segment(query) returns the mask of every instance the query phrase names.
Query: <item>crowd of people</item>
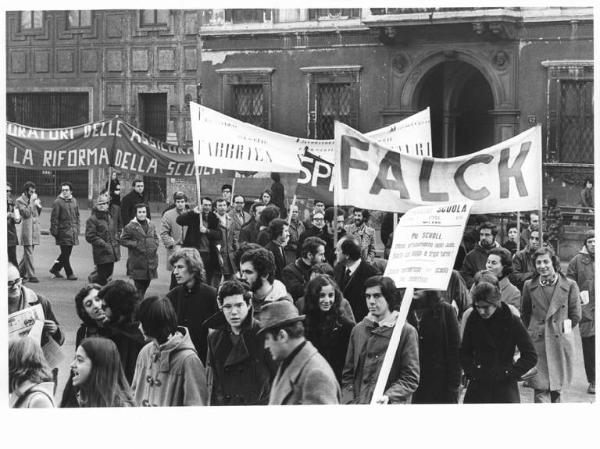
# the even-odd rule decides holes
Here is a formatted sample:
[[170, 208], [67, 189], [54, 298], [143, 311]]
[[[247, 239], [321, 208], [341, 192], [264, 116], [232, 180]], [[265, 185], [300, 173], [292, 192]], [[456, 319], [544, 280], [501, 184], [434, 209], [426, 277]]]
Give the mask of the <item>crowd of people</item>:
[[[52, 310], [51, 300], [35, 291], [34, 247], [39, 244], [39, 216], [41, 205], [32, 182], [27, 182], [7, 218], [10, 226], [22, 222], [23, 261], [9, 247], [19, 244], [9, 238], [8, 296], [9, 314], [40, 303], [45, 316], [40, 342], [31, 337], [12, 338], [9, 343], [9, 383], [12, 407], [96, 407], [291, 404], [450, 403], [475, 403], [520, 402], [519, 381], [534, 389], [534, 402], [558, 402], [572, 380], [575, 361], [574, 328], [579, 325], [589, 394], [595, 394], [594, 260], [595, 240], [593, 229], [586, 232], [581, 251], [570, 261], [566, 275], [562, 271], [551, 240], [541, 239], [538, 216], [532, 213], [520, 236], [512, 223], [506, 227], [507, 241], [499, 242], [497, 225], [484, 217], [464, 238], [477, 240], [469, 249], [462, 245], [447, 290], [416, 289], [382, 396], [372, 397], [405, 291], [384, 275], [386, 261], [375, 252], [375, 233], [368, 210], [327, 207], [323, 201], [314, 201], [309, 220], [301, 220], [297, 203], [285, 208], [279, 178], [274, 173], [273, 186], [252, 203], [225, 184], [220, 198], [205, 197], [193, 208], [184, 192], [175, 192], [172, 205], [163, 211], [158, 228], [152, 222], [142, 179], [133, 180], [132, 191], [121, 198], [120, 183], [116, 174], [94, 201], [93, 212], [85, 224], [85, 240], [91, 244], [95, 268], [73, 300], [81, 325], [76, 334], [76, 350], [60, 403], [53, 402], [58, 372], [50, 369], [41, 349], [50, 338], [62, 346], [65, 336]], [[69, 260], [80, 233], [79, 209], [70, 184], [66, 181], [52, 207], [49, 230], [61, 252], [49, 270], [53, 278], [77, 279]], [[165, 246], [167, 257], [162, 266], [171, 274], [169, 291], [147, 297], [146, 290], [159, 271], [159, 245]], [[112, 279], [115, 264], [121, 259], [121, 246], [127, 249], [126, 273], [132, 282]], [[390, 243], [394, 232], [382, 226], [382, 240]]]

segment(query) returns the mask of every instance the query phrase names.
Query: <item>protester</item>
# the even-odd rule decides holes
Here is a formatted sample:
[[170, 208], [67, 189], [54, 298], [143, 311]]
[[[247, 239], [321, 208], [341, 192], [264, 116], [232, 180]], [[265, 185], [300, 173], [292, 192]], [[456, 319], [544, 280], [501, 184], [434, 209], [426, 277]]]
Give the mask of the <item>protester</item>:
[[317, 237], [325, 241], [326, 241], [326, 233], [324, 213], [319, 211], [315, 211], [317, 212], [313, 212], [312, 225], [305, 230], [299, 237], [297, 253], [297, 257], [301, 257], [301, 250], [304, 240], [310, 237]]
[[580, 193], [580, 205], [584, 207], [583, 212], [593, 212], [594, 206], [594, 197], [593, 178], [587, 177], [584, 181], [584, 187]]
[[[517, 225], [515, 222], [509, 222], [506, 227], [507, 239], [504, 243], [503, 242], [501, 246], [509, 250], [512, 256], [517, 252], [517, 247], [519, 235]], [[520, 246], [519, 250], [523, 249], [526, 245], [526, 241], [520, 240]]]
[[286, 260], [294, 260], [298, 257], [296, 255], [299, 248], [298, 246], [300, 235], [305, 232], [305, 227], [303, 222], [299, 218], [299, 210], [298, 205], [294, 204], [290, 207], [289, 234], [289, 238], [288, 243], [285, 248]]
[[[166, 249], [166, 270], [172, 272], [172, 267], [169, 262], [169, 259], [176, 250], [182, 247], [184, 237], [187, 231], [187, 227], [177, 223], [177, 218], [185, 212], [187, 204], [187, 197], [184, 192], [179, 191], [174, 193], [173, 198], [175, 207], [164, 212], [161, 218], [160, 235], [162, 242]], [[176, 283], [172, 275], [169, 289], [175, 288]]]
[[260, 197], [260, 201], [267, 207], [275, 204], [271, 201], [272, 199], [272, 193], [270, 189], [265, 189], [262, 193]]
[[239, 240], [240, 244], [245, 242], [252, 243], [256, 243], [257, 241], [258, 234], [260, 231], [260, 217], [265, 207], [262, 203], [253, 203], [250, 209], [251, 219], [243, 225], [240, 231]]
[[[98, 293], [102, 287], [97, 284], [91, 283], [82, 288], [75, 296], [75, 306], [77, 314], [82, 321], [76, 333], [75, 342], [75, 348], [79, 347], [80, 344], [85, 338], [104, 335], [106, 316], [104, 309], [104, 302], [98, 297]], [[77, 394], [76, 390], [73, 386], [72, 381], [73, 373], [71, 371], [64, 389], [60, 405], [61, 408], [72, 407], [78, 407]], [[135, 357], [132, 364], [135, 368]]]
[[584, 241], [584, 245], [577, 255], [572, 258], [568, 265], [567, 276], [576, 282], [580, 291], [582, 315], [580, 323], [580, 333], [582, 344], [584, 364], [587, 379], [589, 384], [587, 392], [590, 394], [595, 394], [595, 234], [594, 230], [589, 230], [585, 232]]
[[540, 248], [540, 241], [541, 243], [539, 228], [538, 226], [531, 226], [530, 229], [528, 244], [523, 250], [517, 252], [513, 257], [513, 271], [509, 276], [511, 283], [517, 287], [521, 291], [523, 290], [523, 286], [526, 281], [534, 276], [536, 272], [534, 263], [532, 257], [535, 252]]
[[278, 207], [274, 205], [269, 205], [264, 208], [261, 213], [259, 219], [260, 225], [258, 234], [256, 238], [256, 243], [257, 243], [264, 247], [267, 243], [271, 241], [271, 235], [269, 229], [269, 224], [275, 219], [280, 218], [280, 213]]
[[329, 206], [324, 213], [324, 218], [325, 224], [324, 231], [321, 235], [326, 244], [325, 247], [325, 259], [329, 264], [334, 265], [336, 257], [335, 254], [335, 247], [336, 243], [335, 236], [335, 227], [337, 227], [337, 242], [346, 235], [345, 226], [345, 213], [343, 208], [339, 207], [337, 209], [337, 214], [334, 225], [334, 216], [335, 208]]
[[350, 302], [355, 319], [360, 322], [368, 313], [369, 307], [364, 298], [364, 284], [366, 280], [376, 274], [375, 268], [361, 258], [361, 248], [358, 241], [353, 237], [347, 236], [339, 240], [336, 247], [336, 264], [334, 268], [335, 275], [334, 276], [336, 282], [340, 288], [344, 297]]
[[130, 383], [133, 378], [137, 357], [145, 342], [144, 337], [139, 328], [139, 322], [136, 317], [138, 305], [141, 299], [138, 290], [130, 283], [123, 280], [115, 280], [100, 289], [98, 296], [101, 300], [106, 319], [100, 333], [115, 342], [119, 351], [121, 361], [126, 378]]
[[120, 181], [118, 178], [119, 172], [115, 171], [112, 171], [110, 181], [106, 183], [105, 187], [108, 191], [110, 196], [109, 211], [115, 223], [116, 228], [120, 236], [124, 224], [122, 220], [121, 211], [121, 186]]
[[513, 306], [520, 311], [521, 309], [521, 295], [518, 289], [510, 282], [509, 277], [513, 270], [513, 264], [510, 252], [506, 248], [496, 247], [488, 251], [488, 256], [486, 264], [486, 269], [493, 273], [498, 278], [501, 297], [501, 301], [505, 303]]
[[463, 319], [463, 315], [465, 311], [470, 309], [471, 303], [471, 299], [470, 294], [462, 277], [455, 268], [451, 272], [448, 288], [444, 291], [440, 292], [442, 299], [449, 304], [453, 306], [458, 316], [459, 322]]
[[42, 210], [41, 201], [37, 195], [35, 183], [28, 181], [24, 185], [22, 194], [15, 202], [15, 206], [19, 211], [21, 219], [21, 235], [20, 242], [23, 247], [23, 256], [18, 266], [21, 276], [25, 281], [38, 284], [39, 280], [35, 274], [34, 257], [33, 255], [35, 247], [40, 244], [40, 239], [39, 216]]
[[269, 250], [273, 254], [275, 263], [275, 278], [282, 281], [282, 271], [287, 264], [285, 256], [285, 247], [289, 239], [289, 227], [286, 221], [278, 217], [270, 222], [268, 229], [272, 239], [265, 245], [265, 249]]
[[158, 277], [157, 269], [158, 265], [158, 251], [159, 239], [155, 226], [150, 220], [148, 216], [148, 206], [145, 204], [137, 204], [135, 207], [135, 216], [124, 228], [121, 235], [121, 245], [128, 247], [127, 274], [133, 281], [139, 293], [140, 300], [142, 299], [150, 284], [151, 280]]
[[21, 219], [20, 216], [19, 209], [15, 207], [15, 203], [12, 197], [12, 186], [8, 183], [6, 188], [7, 196], [7, 237], [8, 261], [17, 267], [18, 264], [16, 248], [19, 243], [17, 233], [16, 224], [20, 223]]
[[304, 294], [306, 284], [310, 279], [311, 266], [323, 262], [325, 251], [325, 242], [317, 237], [309, 237], [303, 243], [301, 251], [301, 257], [297, 258], [294, 262], [289, 264], [282, 269], [281, 280], [285, 284], [286, 289], [295, 301]]
[[231, 202], [232, 188], [232, 185], [228, 184], [224, 184], [221, 189], [222, 195], [222, 199], [224, 199], [228, 206]]
[[235, 233], [234, 240], [236, 243], [236, 248], [239, 243], [241, 229], [251, 218], [250, 214], [244, 210], [245, 200], [242, 195], [236, 195], [233, 199], [233, 206], [229, 213], [232, 220], [235, 225]]
[[420, 377], [418, 387], [412, 397], [412, 403], [430, 404], [441, 403], [458, 403], [458, 393], [461, 376], [458, 351], [460, 342], [458, 321], [457, 316], [451, 305], [443, 301], [439, 291], [433, 290], [415, 290], [408, 315], [407, 320], [418, 332]]
[[[212, 281], [215, 272], [219, 271], [217, 252], [217, 243], [219, 243], [221, 238], [221, 233], [219, 229], [219, 221], [216, 215], [212, 210], [212, 201], [208, 196], [201, 199], [201, 208], [197, 206], [192, 210], [183, 213], [176, 218], [176, 223], [186, 228], [185, 235], [182, 246], [186, 248], [194, 248], [198, 250], [202, 259], [208, 281]], [[200, 214], [202, 214], [202, 226], [200, 226]]]
[[96, 203], [91, 215], [86, 222], [86, 228], [85, 235], [86, 241], [92, 245], [93, 259], [95, 266], [95, 270], [88, 278], [90, 282], [105, 286], [114, 272], [114, 264], [120, 260], [120, 245], [118, 232], [112, 216], [109, 211], [109, 197], [107, 193], [103, 192], [96, 198]]
[[532, 227], [537, 227], [537, 229], [540, 229], [540, 223], [539, 214], [536, 212], [530, 212], [527, 217], [527, 225], [521, 227], [521, 240], [526, 242], [530, 240], [530, 234], [532, 230]]
[[207, 327], [216, 330], [209, 335], [208, 342], [207, 370], [209, 399], [209, 405], [264, 405], [268, 403], [271, 379], [276, 371], [270, 356], [264, 347], [264, 339], [257, 335], [260, 328], [259, 323], [253, 316], [251, 308], [251, 293], [248, 287], [236, 280], [228, 280], [220, 286], [217, 299], [221, 310], [206, 321]]
[[[342, 378], [343, 403], [370, 404], [377, 380], [398, 315], [399, 299], [394, 281], [390, 277], [372, 276], [364, 282], [364, 297], [369, 313], [352, 330]], [[382, 397], [375, 398], [376, 403], [382, 404], [393, 403], [409, 403], [412, 395], [419, 385], [419, 347], [417, 332], [413, 326], [407, 322], [403, 326], [400, 339]]]
[[557, 198], [548, 198], [547, 202], [548, 206], [546, 210], [546, 214], [544, 222], [545, 227], [544, 238], [545, 241], [552, 246], [557, 256], [559, 256], [560, 252], [559, 244], [563, 233], [563, 221], [561, 209], [557, 204]]
[[208, 404], [208, 392], [204, 366], [199, 358], [187, 328], [177, 326], [177, 315], [169, 299], [150, 296], [140, 303], [139, 317], [144, 334], [150, 341], [139, 354], [132, 386], [136, 405], [141, 406], [196, 406]]
[[14, 337], [9, 340], [8, 360], [9, 408], [54, 408], [54, 386], [53, 377], [45, 359], [39, 343], [29, 336]]
[[286, 297], [291, 301], [292, 299], [288, 294], [285, 285], [280, 281], [275, 278], [275, 261], [272, 253], [264, 248], [260, 248], [247, 251], [242, 254], [240, 261], [240, 271], [242, 279], [249, 285], [253, 294], [252, 305], [255, 315], [259, 312], [261, 307], [267, 303]]
[[271, 172], [271, 178], [273, 182], [270, 189], [272, 193], [271, 202], [279, 208], [281, 218], [286, 219], [287, 217], [287, 210], [285, 204], [285, 190], [283, 185], [281, 182], [279, 173]]
[[305, 305], [303, 311], [306, 315], [305, 324], [305, 338], [312, 343], [331, 366], [338, 381], [340, 384], [351, 331], [356, 323], [348, 318], [342, 309], [342, 295], [334, 280], [326, 275], [322, 275], [313, 279], [308, 283], [303, 301]]
[[50, 270], [52, 278], [64, 278], [59, 272], [64, 268], [67, 279], [73, 281], [78, 279], [73, 272], [70, 262], [70, 258], [73, 246], [79, 245], [78, 237], [80, 230], [80, 216], [77, 201], [72, 194], [72, 184], [64, 181], [61, 185], [61, 193], [53, 203], [50, 220], [50, 234], [55, 237], [56, 245], [60, 247], [60, 254], [54, 263]]
[[[132, 190], [121, 199], [121, 220], [124, 227], [136, 217], [137, 213], [136, 204], [148, 204], [147, 199], [144, 193], [144, 180], [137, 178], [132, 181]], [[147, 219], [151, 220], [150, 209], [147, 212]]]
[[[307, 231], [313, 226], [315, 225], [314, 222], [314, 216], [317, 212], [324, 215], [325, 211], [325, 204], [322, 200], [316, 199], [315, 199], [313, 204], [313, 208], [311, 212], [311, 216], [313, 219], [313, 221], [308, 221], [304, 223]], [[319, 227], [323, 226], [321, 224]]]
[[473, 277], [477, 271], [485, 269], [489, 250], [499, 246], [495, 239], [497, 232], [497, 226], [491, 222], [487, 221], [479, 224], [479, 241], [471, 251], [469, 251], [465, 257], [460, 273], [465, 281], [466, 286], [470, 289], [473, 283]]
[[346, 235], [354, 236], [358, 241], [360, 245], [362, 259], [370, 263], [373, 263], [375, 256], [375, 230], [367, 224], [370, 218], [370, 212], [365, 209], [354, 208], [354, 222], [345, 226]]
[[236, 270], [234, 268], [233, 258], [237, 244], [235, 240], [237, 232], [232, 218], [227, 212], [227, 202], [223, 199], [218, 199], [215, 201], [216, 209], [216, 215], [219, 220], [219, 228], [221, 235], [220, 242], [217, 243], [219, 267], [219, 273], [216, 272], [212, 280], [212, 286], [220, 285], [221, 277], [225, 280], [231, 279]]
[[528, 382], [534, 390], [534, 402], [561, 402], [561, 391], [569, 385], [573, 377], [574, 351], [573, 330], [581, 318], [581, 306], [579, 296], [579, 289], [574, 281], [560, 273], [560, 262], [551, 248], [543, 247], [535, 251], [532, 258], [536, 269], [536, 275], [525, 282], [522, 299], [522, 319], [532, 337], [538, 355], [537, 374]]
[[325, 262], [321, 262], [323, 263], [318, 263], [312, 266], [310, 271], [310, 278], [309, 280], [314, 278], [315, 277], [320, 274], [325, 274], [333, 278], [334, 278], [334, 271], [333, 267], [329, 264]]
[[[342, 317], [354, 325], [357, 323], [353, 313], [352, 308], [348, 300], [344, 298], [339, 287], [333, 278], [333, 270], [330, 265], [326, 264], [316, 264], [311, 269], [309, 282], [307, 284], [305, 288], [305, 294], [295, 301], [295, 305], [300, 314], [304, 313], [306, 305], [306, 292], [310, 285], [313, 291], [314, 295], [321, 295], [321, 288], [323, 283], [323, 279], [327, 279], [328, 283], [335, 291], [335, 297], [340, 297], [339, 304], [339, 312]], [[314, 284], [310, 282], [319, 277], [319, 282]]]
[[265, 345], [274, 360], [280, 363], [277, 373], [272, 383], [269, 400], [269, 405], [299, 405], [322, 404], [340, 404], [340, 388], [332, 368], [312, 344], [305, 338], [303, 325], [304, 315], [299, 315], [294, 305], [288, 301], [277, 301], [264, 305], [260, 312], [260, 320], [261, 328], [258, 335], [264, 335]]
[[[469, 382], [463, 403], [519, 403], [520, 397], [517, 382], [525, 373], [535, 366], [538, 358], [530, 336], [519, 318], [513, 314], [507, 305], [502, 303], [498, 287], [486, 282], [480, 282], [473, 290], [473, 302], [476, 312], [466, 318], [466, 324], [460, 350], [460, 361]], [[519, 357], [515, 362], [513, 358], [517, 347], [519, 351]]]
[[242, 242], [239, 247], [234, 254], [234, 262], [236, 267], [235, 280], [243, 280], [240, 269], [241, 259], [242, 255], [246, 252], [252, 249], [258, 249], [262, 247], [256, 243]]
[[73, 386], [78, 390], [78, 402], [80, 407], [130, 407], [134, 406], [131, 389], [124, 374], [116, 344], [109, 339], [97, 337], [91, 337], [83, 340], [77, 348], [76, 354], [71, 366]]
[[171, 301], [176, 314], [176, 324], [187, 329], [190, 338], [202, 362], [206, 362], [208, 328], [204, 325], [205, 321], [218, 311], [215, 288], [208, 284], [202, 260], [198, 251], [193, 248], [182, 248], [172, 255], [170, 261], [173, 267], [173, 272], [178, 285], [165, 296]]

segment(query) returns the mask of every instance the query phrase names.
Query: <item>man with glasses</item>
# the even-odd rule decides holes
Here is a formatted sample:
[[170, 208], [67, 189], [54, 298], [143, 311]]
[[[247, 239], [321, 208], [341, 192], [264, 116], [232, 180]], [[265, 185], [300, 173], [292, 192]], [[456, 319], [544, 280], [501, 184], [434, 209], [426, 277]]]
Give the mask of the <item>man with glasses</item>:
[[35, 271], [33, 255], [35, 246], [40, 244], [39, 216], [41, 212], [42, 208], [41, 202], [36, 193], [36, 186], [32, 181], [27, 181], [24, 185], [22, 194], [15, 202], [15, 206], [19, 211], [22, 220], [21, 227], [21, 244], [23, 247], [23, 257], [19, 265], [19, 270], [24, 281], [35, 283], [40, 282], [35, 275]]
[[64, 278], [59, 272], [64, 268], [68, 280], [77, 280], [70, 264], [70, 258], [73, 246], [79, 244], [78, 237], [80, 230], [80, 216], [77, 201], [72, 194], [72, 184], [64, 181], [61, 185], [61, 192], [53, 204], [50, 221], [50, 234], [54, 236], [56, 243], [60, 248], [60, 254], [54, 263], [50, 270], [52, 278]]
[[509, 280], [521, 291], [522, 291], [525, 281], [532, 278], [536, 272], [535, 265], [532, 259], [532, 257], [536, 250], [540, 248], [541, 244], [539, 226], [535, 225], [530, 226], [528, 244], [524, 249], [517, 252], [513, 257], [513, 271], [509, 276]]
[[15, 204], [12, 198], [12, 186], [8, 183], [6, 187], [7, 197], [7, 236], [8, 258], [9, 262], [17, 266], [17, 261], [16, 246], [19, 244], [17, 235], [16, 224], [20, 222], [20, 216], [18, 208], [15, 208]]
[[298, 248], [296, 254], [296, 258], [301, 257], [301, 250], [305, 239], [309, 237], [317, 237], [325, 241], [327, 232], [325, 225], [325, 219], [324, 212], [319, 211], [313, 212], [312, 221], [312, 226], [305, 231], [305, 232], [301, 234], [298, 243]]
[[251, 217], [249, 213], [244, 210], [245, 201], [244, 197], [240, 195], [236, 195], [233, 199], [233, 206], [230, 211], [229, 214], [232, 219], [233, 223], [234, 235], [234, 240], [236, 247], [239, 247], [239, 242], [241, 229], [246, 223], [250, 221]]
[[[53, 312], [50, 301], [32, 290], [24, 286], [17, 267], [13, 264], [9, 264], [7, 272], [8, 284], [8, 313], [10, 314], [41, 304], [44, 315], [44, 321], [41, 339], [41, 346], [44, 347], [48, 342], [51, 337], [59, 345], [63, 344], [65, 338], [57, 321]], [[56, 381], [57, 371], [57, 367], [53, 371]]]
[[479, 271], [486, 269], [488, 255], [488, 251], [493, 248], [501, 246], [495, 241], [497, 230], [496, 225], [491, 222], [485, 221], [479, 227], [479, 241], [472, 250], [467, 253], [463, 262], [460, 272], [468, 288], [470, 289], [474, 281], [474, 275]]

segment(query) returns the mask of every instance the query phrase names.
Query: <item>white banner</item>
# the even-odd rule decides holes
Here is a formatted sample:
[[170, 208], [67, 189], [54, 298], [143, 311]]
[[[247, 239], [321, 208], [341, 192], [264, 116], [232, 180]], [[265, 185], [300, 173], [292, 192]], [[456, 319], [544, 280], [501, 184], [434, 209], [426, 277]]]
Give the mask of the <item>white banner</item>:
[[431, 206], [422, 206], [411, 209], [402, 216], [394, 231], [394, 237], [389, 259], [386, 267], [385, 274], [394, 280], [397, 287], [407, 287], [446, 290], [466, 223], [470, 213], [472, 202], [457, 203]]
[[442, 159], [399, 153], [383, 146], [348, 126], [335, 121], [335, 145], [336, 157], [334, 169], [335, 201], [337, 205], [351, 205], [363, 208], [394, 212], [405, 212], [416, 206], [473, 201], [472, 214], [495, 213], [539, 209], [541, 204], [541, 127], [537, 126], [507, 140], [475, 153], [455, 158]]

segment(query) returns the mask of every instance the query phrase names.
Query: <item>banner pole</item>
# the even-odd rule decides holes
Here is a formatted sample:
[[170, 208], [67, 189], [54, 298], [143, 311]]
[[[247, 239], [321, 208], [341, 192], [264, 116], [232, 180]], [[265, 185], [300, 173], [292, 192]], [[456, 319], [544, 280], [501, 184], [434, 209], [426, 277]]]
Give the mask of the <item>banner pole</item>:
[[520, 249], [521, 237], [520, 238], [521, 231], [521, 225], [520, 227], [521, 219], [521, 215], [520, 211], [517, 211], [517, 251], [520, 251], [521, 247]]
[[377, 404], [377, 400], [384, 395], [385, 389], [391, 369], [399, 344], [401, 335], [411, 304], [414, 292], [414, 287], [407, 287], [402, 300], [399, 313], [388, 345], [382, 365], [373, 394], [370, 404], [372, 405]]
[[201, 194], [201, 185], [200, 181], [199, 168], [197, 164], [196, 163], [195, 170], [196, 184], [198, 201], [199, 213], [199, 226], [202, 227], [203, 225], [202, 207], [201, 203], [202, 199]]
[[297, 197], [297, 196], [298, 195], [294, 194], [291, 205], [289, 209], [290, 212], [287, 220], [288, 226], [291, 224], [292, 214], [291, 212], [296, 203]]
[[334, 215], [333, 219], [334, 237], [333, 243], [334, 253], [335, 255], [335, 248], [337, 247], [338, 239], [337, 217], [338, 215], [338, 207], [335, 201], [334, 202], [334, 208], [333, 215]]
[[233, 181], [232, 181], [231, 198], [231, 203], [233, 203], [234, 199], [234, 194], [235, 190], [236, 178], [234, 173]]

